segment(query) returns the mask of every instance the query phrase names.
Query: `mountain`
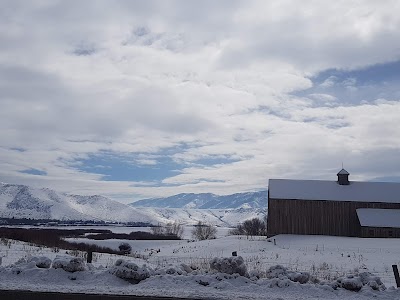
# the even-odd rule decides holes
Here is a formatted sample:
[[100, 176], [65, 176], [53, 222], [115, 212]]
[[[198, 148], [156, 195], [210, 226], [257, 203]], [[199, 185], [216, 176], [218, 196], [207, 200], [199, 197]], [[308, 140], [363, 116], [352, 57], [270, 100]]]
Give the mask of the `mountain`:
[[[193, 200], [180, 202], [188, 206], [184, 208], [160, 208], [154, 207], [138, 208], [127, 205], [99, 195], [87, 196], [60, 193], [47, 188], [35, 188], [23, 185], [0, 183], [0, 218], [19, 218], [63, 220], [81, 220], [85, 221], [90, 220], [118, 222], [139, 222], [157, 224], [178, 221], [181, 223], [189, 225], [195, 224], [200, 221], [220, 226], [225, 226], [229, 227], [234, 226], [247, 219], [258, 217], [262, 218], [265, 213], [265, 209], [259, 208], [246, 208], [246, 204], [242, 204], [243, 207], [232, 209], [224, 209], [226, 208], [214, 209], [220, 206], [226, 205], [223, 200], [218, 200], [220, 196], [213, 195], [216, 199], [212, 206], [207, 197], [199, 198], [197, 202]], [[241, 197], [237, 196], [232, 198], [237, 205], [243, 202], [246, 197]], [[205, 209], [201, 209], [189, 208], [197, 205], [203, 207], [209, 206], [211, 208]], [[204, 195], [211, 195], [213, 194], [201, 194]], [[244, 202], [248, 203], [248, 199]], [[203, 201], [202, 205], [199, 204]]]
[[263, 219], [266, 213], [265, 209], [244, 208], [234, 209], [194, 209], [172, 208], [162, 208], [151, 207], [147, 208], [140, 208], [143, 213], [153, 216], [160, 223], [166, 223], [175, 221], [187, 225], [192, 225], [196, 224], [200, 221], [206, 223], [223, 227], [233, 227], [240, 223], [244, 222], [245, 220], [257, 217]]
[[20, 218], [43, 219], [72, 220], [98, 220], [118, 222], [152, 222], [154, 219], [142, 213], [138, 210], [121, 203], [102, 196], [84, 196], [59, 193], [53, 190], [46, 188], [39, 189], [23, 185], [10, 184], [0, 183], [0, 217], [5, 218]]
[[130, 203], [131, 206], [136, 207], [148, 207], [171, 208], [200, 209], [228, 209], [251, 208], [267, 208], [268, 191], [260, 191], [258, 192], [237, 193], [231, 195], [219, 196], [211, 193], [189, 194], [185, 193], [163, 198], [157, 198], [145, 199]]

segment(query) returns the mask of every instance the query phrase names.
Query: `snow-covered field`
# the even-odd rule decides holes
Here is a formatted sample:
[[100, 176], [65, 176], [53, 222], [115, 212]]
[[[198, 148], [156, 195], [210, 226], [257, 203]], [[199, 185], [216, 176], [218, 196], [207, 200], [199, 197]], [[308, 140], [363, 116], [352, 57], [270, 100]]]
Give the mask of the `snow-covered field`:
[[[58, 255], [65, 255], [65, 250], [55, 251], [51, 249], [36, 247], [20, 242], [4, 240], [0, 242], [0, 254], [3, 258], [0, 270], [0, 288], [47, 290], [86, 292], [189, 297], [204, 297], [222, 299], [377, 299], [400, 299], [400, 291], [390, 287], [395, 285], [391, 265], [400, 263], [400, 239], [365, 239], [340, 237], [280, 235], [268, 240], [264, 237], [248, 238], [241, 236], [223, 236], [213, 240], [192, 242], [187, 240], [177, 241], [125, 241], [131, 244], [136, 257], [122, 257], [140, 266], [144, 264], [153, 271], [151, 276], [137, 284], [129, 283], [110, 273], [120, 256], [96, 253], [92, 266], [85, 271], [72, 273], [59, 269], [40, 269], [30, 263], [9, 266], [24, 257], [35, 256], [45, 256], [53, 260]], [[376, 291], [365, 285], [359, 292], [353, 292], [340, 288], [335, 290], [329, 285], [309, 283], [303, 284], [296, 282], [263, 278], [267, 269], [278, 264], [297, 272], [307, 272], [326, 282], [332, 282], [338, 277], [348, 274], [356, 274], [367, 271], [379, 276], [387, 288], [385, 291]], [[229, 257], [234, 250], [243, 258], [249, 274], [258, 274], [260, 278], [231, 275], [222, 275], [210, 269], [210, 261], [215, 257]], [[107, 246], [118, 247], [120, 240], [88, 241], [98, 243], [107, 242]], [[194, 270], [189, 272], [182, 267], [182, 263]]]

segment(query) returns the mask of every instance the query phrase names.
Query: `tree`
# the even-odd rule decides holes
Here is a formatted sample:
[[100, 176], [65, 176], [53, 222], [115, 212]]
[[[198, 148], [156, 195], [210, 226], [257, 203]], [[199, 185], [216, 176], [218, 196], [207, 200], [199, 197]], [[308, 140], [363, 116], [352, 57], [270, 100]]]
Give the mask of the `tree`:
[[183, 225], [181, 224], [177, 221], [173, 222], [175, 223], [167, 223], [165, 227], [165, 234], [168, 235], [174, 235], [180, 238], [182, 238], [184, 230]]
[[211, 239], [215, 239], [216, 237], [217, 229], [213, 226], [209, 224], [203, 223], [200, 221], [199, 221], [192, 231], [192, 237], [195, 239], [202, 240]]
[[266, 235], [266, 218], [263, 219], [265, 220], [262, 220], [258, 218], [252, 218], [254, 219], [247, 220], [242, 223], [244, 224], [240, 224], [235, 228], [229, 231], [230, 234], [237, 235], [257, 236]]
[[236, 228], [230, 229], [228, 233], [231, 235], [245, 235], [245, 232], [242, 224], [238, 224]]
[[151, 231], [153, 235], [164, 235], [165, 233], [164, 228], [159, 222], [157, 226], [155, 226], [151, 227]]
[[163, 226], [159, 224], [156, 226], [151, 227], [151, 230], [154, 235], [161, 235], [172, 236], [170, 235], [177, 236], [178, 238], [182, 238], [184, 232], [184, 228], [182, 224], [177, 221], [173, 222], [175, 223], [170, 222]]
[[254, 219], [244, 221], [243, 223], [243, 227], [246, 235], [249, 236], [256, 236], [261, 235], [264, 233], [265, 229], [265, 225], [263, 221], [258, 218], [252, 218]]
[[124, 242], [120, 244], [119, 247], [120, 252], [124, 254], [130, 254], [132, 250], [132, 249], [131, 245], [125, 242]]

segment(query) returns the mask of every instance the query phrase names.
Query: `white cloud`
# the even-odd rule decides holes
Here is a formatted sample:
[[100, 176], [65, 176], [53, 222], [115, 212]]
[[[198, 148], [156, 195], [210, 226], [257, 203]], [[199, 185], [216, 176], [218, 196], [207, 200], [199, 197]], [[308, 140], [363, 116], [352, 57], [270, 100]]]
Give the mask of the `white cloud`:
[[331, 76], [325, 80], [320, 85], [320, 87], [327, 88], [333, 87], [336, 83], [337, 79], [337, 77], [333, 76]]
[[312, 93], [314, 94], [309, 94], [308, 97], [326, 104], [330, 104], [332, 102], [336, 102], [338, 99], [334, 96], [328, 94], [316, 93]]
[[[343, 160], [360, 173], [362, 179], [385, 175], [398, 175], [391, 161], [400, 148], [396, 139], [399, 108], [398, 102], [390, 101], [354, 106], [342, 105], [343, 100], [325, 91], [298, 98], [291, 93], [312, 87], [311, 76], [328, 68], [354, 69], [398, 59], [400, 41], [398, 1], [389, 1], [379, 5], [375, 1], [347, 2], [305, 1], [300, 4], [292, 1], [267, 2], [261, 1], [204, 1], [198, 2], [176, 1], [115, 1], [53, 2], [2, 1], [0, 7], [0, 180], [53, 187], [66, 191], [127, 195], [158, 196], [180, 192], [202, 192], [228, 193], [266, 187], [269, 177], [330, 177]], [[143, 166], [156, 166], [158, 155], [166, 155], [185, 166], [181, 174], [164, 179], [165, 186], [149, 187], [154, 182], [104, 182], [101, 175], [81, 171], [74, 163], [100, 151], [140, 155], [135, 162]], [[356, 77], [341, 83], [332, 75], [319, 86], [332, 89], [338, 84], [357, 90]], [[44, 170], [48, 175], [42, 176], [19, 173], [28, 169]], [[214, 158], [217, 163], [205, 166], [197, 160]], [[379, 168], [370, 161], [385, 154], [386, 160], [379, 159]], [[177, 149], [166, 154], [165, 149]], [[14, 148], [24, 148], [24, 153]]]

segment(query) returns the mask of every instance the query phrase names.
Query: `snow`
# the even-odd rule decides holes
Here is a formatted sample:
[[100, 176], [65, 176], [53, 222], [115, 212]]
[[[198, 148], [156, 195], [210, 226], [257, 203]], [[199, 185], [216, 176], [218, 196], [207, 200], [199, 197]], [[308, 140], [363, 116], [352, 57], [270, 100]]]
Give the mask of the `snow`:
[[[160, 245], [160, 252], [155, 252], [141, 256], [123, 256], [94, 253], [93, 264], [84, 264], [84, 270], [72, 272], [60, 268], [54, 269], [54, 263], [62, 262], [63, 267], [74, 259], [63, 250], [56, 250], [3, 239], [0, 244], [0, 256], [3, 256], [3, 263], [0, 269], [0, 288], [71, 292], [114, 294], [129, 294], [153, 296], [175, 296], [187, 298], [241, 299], [400, 299], [400, 290], [392, 288], [394, 281], [391, 269], [391, 264], [400, 264], [399, 255], [400, 239], [348, 238], [344, 237], [280, 235], [270, 239], [263, 237], [248, 238], [241, 236], [231, 236], [205, 241], [172, 241], [168, 244]], [[159, 241], [131, 241], [134, 249], [137, 242], [146, 242], [139, 247], [154, 248]], [[40, 269], [36, 263], [46, 261], [45, 256], [52, 261], [53, 267]], [[247, 273], [241, 276], [233, 271], [232, 265], [246, 268]], [[231, 251], [237, 251], [239, 256], [232, 259]]]
[[213, 258], [210, 262], [210, 268], [217, 271], [222, 273], [231, 274], [231, 275], [236, 273], [244, 277], [247, 273], [248, 275], [247, 268], [242, 257], [240, 256], [234, 256], [232, 257], [227, 257], [221, 258], [217, 257]]
[[345, 169], [341, 169], [338, 173], [337, 175], [350, 175]]
[[[251, 218], [258, 217], [262, 218], [266, 210], [258, 208], [216, 209], [197, 209], [175, 208], [137, 208], [117, 202], [105, 197], [96, 195], [92, 196], [73, 195], [57, 192], [48, 188], [40, 189], [23, 185], [5, 184], [0, 184], [0, 217], [11, 218], [51, 219], [66, 220], [98, 220], [116, 222], [139, 222], [155, 224], [173, 222], [176, 220], [183, 224], [194, 225], [200, 221], [223, 227], [235, 226], [239, 223]], [[243, 199], [251, 198], [251, 195], [243, 194], [245, 195], [238, 194], [236, 198]], [[266, 206], [267, 199], [265, 198], [264, 206]], [[219, 203], [223, 205], [225, 202]]]
[[356, 210], [361, 226], [376, 227], [383, 227], [400, 228], [400, 209], [378, 209], [362, 208]]
[[351, 181], [349, 185], [340, 185], [335, 181], [308, 180], [269, 179], [269, 192], [270, 198], [279, 199], [323, 200], [342, 201], [376, 202], [400, 203], [400, 183], [382, 182], [361, 182]]
[[[166, 223], [178, 220], [181, 224], [190, 225], [196, 224], [200, 221], [204, 223], [208, 223], [214, 225], [226, 227], [233, 227], [242, 222], [248, 219], [251, 219], [256, 217], [261, 218], [266, 214], [266, 209], [256, 209], [252, 208], [248, 209], [243, 208], [235, 209], [191, 209], [169, 208], [149, 208], [136, 208], [156, 221], [152, 223]], [[265, 199], [265, 207], [267, 203], [267, 199]]]
[[267, 191], [260, 191], [256, 192], [239, 193], [230, 195], [225, 195], [221, 196], [209, 193], [192, 194], [179, 194], [167, 197], [161, 198], [142, 199], [132, 203], [129, 205], [136, 207], [146, 207], [169, 208], [199, 209], [227, 209], [250, 208], [264, 208], [267, 197]]
[[79, 257], [65, 256], [59, 256], [58, 254], [52, 263], [52, 268], [57, 269], [61, 268], [62, 269], [68, 272], [72, 273], [80, 271], [85, 271], [87, 268], [84, 262], [83, 258]]
[[59, 193], [53, 190], [46, 188], [39, 189], [23, 185], [9, 184], [0, 184], [0, 217], [11, 218], [54, 219], [63, 220], [96, 220], [126, 222], [134, 220], [137, 222], [150, 222], [154, 221], [150, 216], [140, 213], [142, 212], [129, 206], [102, 196], [87, 196], [71, 195], [63, 193]]

